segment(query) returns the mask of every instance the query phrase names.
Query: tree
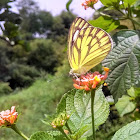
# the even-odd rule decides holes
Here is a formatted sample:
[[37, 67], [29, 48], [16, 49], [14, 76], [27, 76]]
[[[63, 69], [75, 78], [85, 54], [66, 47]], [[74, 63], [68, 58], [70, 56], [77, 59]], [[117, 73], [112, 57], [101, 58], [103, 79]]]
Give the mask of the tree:
[[60, 40], [60, 38], [65, 38], [65, 43], [66, 41], [66, 40], [70, 26], [73, 21], [74, 20], [76, 16], [70, 12], [61, 11], [63, 12], [58, 16], [54, 17], [54, 23], [51, 29], [51, 31], [48, 35], [48, 38], [51, 38], [55, 40]]
[[14, 43], [17, 43], [18, 37], [19, 33], [18, 35], [18, 28], [21, 21], [19, 14], [17, 14], [13, 12], [10, 10], [11, 6], [9, 5], [10, 3], [16, 1], [14, 0], [1, 0], [0, 3], [0, 29], [2, 33], [0, 36], [0, 40], [1, 39], [7, 42], [8, 44], [8, 45], [12, 46], [16, 44]]

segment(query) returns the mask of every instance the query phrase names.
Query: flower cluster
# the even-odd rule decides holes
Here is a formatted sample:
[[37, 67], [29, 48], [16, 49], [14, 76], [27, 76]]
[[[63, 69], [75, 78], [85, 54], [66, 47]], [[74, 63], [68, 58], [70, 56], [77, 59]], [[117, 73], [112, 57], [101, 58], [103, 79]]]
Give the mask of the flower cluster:
[[85, 10], [90, 7], [93, 8], [93, 5], [99, 1], [97, 0], [85, 0], [84, 4], [83, 2], [82, 5], [83, 7], [84, 5]]
[[9, 126], [13, 124], [14, 124], [17, 119], [18, 114], [15, 109], [15, 106], [13, 106], [12, 105], [11, 110], [8, 110], [0, 112], [0, 126]]
[[89, 73], [85, 74], [87, 75], [82, 75], [78, 78], [77, 79], [73, 79], [74, 83], [73, 86], [77, 89], [79, 89], [89, 91], [92, 89], [98, 88], [97, 87], [101, 84], [102, 84], [107, 77], [109, 72], [109, 68], [104, 67], [105, 75], [101, 75], [99, 72]]
[[53, 128], [62, 127], [66, 124], [67, 121], [70, 117], [70, 115], [66, 115], [66, 113], [61, 113], [57, 116], [58, 117], [54, 119], [51, 124]]

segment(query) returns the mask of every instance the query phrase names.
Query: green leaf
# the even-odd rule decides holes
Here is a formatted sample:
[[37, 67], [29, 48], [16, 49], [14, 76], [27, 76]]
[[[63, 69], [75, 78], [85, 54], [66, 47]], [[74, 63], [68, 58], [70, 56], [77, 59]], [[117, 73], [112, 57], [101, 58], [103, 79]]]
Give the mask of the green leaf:
[[132, 96], [130, 97], [135, 97], [135, 98], [139, 96], [140, 96], [140, 87], [132, 87], [128, 90], [127, 91], [128, 95]]
[[[90, 93], [86, 94], [83, 91], [77, 90], [74, 89], [69, 92], [65, 94], [58, 105], [57, 109], [57, 113], [59, 113], [59, 111], [66, 111], [69, 116], [70, 114], [70, 119], [68, 120], [68, 124], [72, 132], [74, 133], [73, 138], [73, 139], [77, 138], [77, 139], [86, 137], [92, 135], [91, 128], [92, 128], [91, 121], [91, 109], [90, 105], [91, 105], [90, 97]], [[101, 89], [100, 89], [96, 91], [94, 107], [95, 115], [95, 124], [97, 130], [98, 126], [104, 123], [108, 117], [109, 113], [109, 105], [103, 94]], [[63, 109], [63, 110], [61, 109], [62, 107]]]
[[124, 25], [120, 25], [120, 27], [119, 25], [117, 29], [128, 29], [128, 27]]
[[140, 74], [140, 41], [139, 36], [140, 38], [140, 33], [139, 31], [127, 30], [122, 30], [114, 35], [113, 38], [114, 44], [114, 48], [103, 62], [103, 65], [109, 68], [110, 68], [110, 73], [106, 82], [109, 83], [109, 87], [110, 91], [114, 98], [115, 102], [119, 99], [118, 98], [122, 97], [122, 95], [126, 94], [126, 91], [133, 85], [135, 85], [136, 81], [140, 78], [138, 78]]
[[125, 8], [126, 6], [127, 8], [129, 4], [130, 6], [136, 4], [134, 3], [138, 0], [123, 0]]
[[127, 91], [128, 95], [132, 97], [135, 97], [135, 91], [134, 87], [132, 87], [128, 90]]
[[140, 6], [140, 0], [137, 0], [135, 4], [134, 5], [135, 9], [136, 8]]
[[73, 0], [69, 0], [66, 4], [66, 8], [69, 12], [69, 7]]
[[56, 140], [52, 137], [54, 136], [49, 135], [47, 132], [41, 131], [43, 132], [37, 132], [32, 135], [29, 140]]
[[136, 120], [140, 120], [140, 112], [138, 111], [137, 110], [134, 114], [134, 116]]
[[139, 140], [140, 138], [140, 120], [138, 120], [133, 122], [132, 122], [123, 127], [116, 132], [112, 139], [113, 140]]
[[29, 140], [63, 140], [61, 139], [66, 140], [66, 138], [58, 131], [40, 131], [38, 132], [37, 132], [32, 135], [31, 136]]
[[115, 5], [119, 5], [120, 0], [100, 0], [103, 5], [108, 7], [111, 6]]
[[90, 20], [89, 23], [94, 26], [97, 27], [101, 28], [107, 32], [110, 32], [118, 27], [120, 24], [118, 20], [115, 20], [110, 17], [104, 16], [100, 16], [98, 19], [94, 20]]
[[140, 96], [140, 87], [134, 87], [135, 93], [136, 98], [138, 96]]
[[132, 112], [135, 108], [136, 107], [135, 102], [134, 104], [131, 100], [130, 102], [130, 97], [126, 95], [123, 95], [122, 98], [119, 99], [115, 106], [116, 106], [117, 109], [121, 117], [126, 114]]

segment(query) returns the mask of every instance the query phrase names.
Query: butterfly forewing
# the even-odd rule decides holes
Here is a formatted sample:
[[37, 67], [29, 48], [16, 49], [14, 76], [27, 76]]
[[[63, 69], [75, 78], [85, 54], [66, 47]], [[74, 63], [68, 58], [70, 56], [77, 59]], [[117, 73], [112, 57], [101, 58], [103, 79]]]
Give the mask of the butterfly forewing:
[[72, 57], [72, 55], [71, 54], [73, 53], [73, 49], [75, 48], [72, 47], [75, 41], [76, 40], [79, 33], [82, 29], [88, 27], [90, 24], [83, 19], [79, 17], [75, 19], [72, 24], [69, 31], [68, 40], [68, 58], [71, 66], [72, 68], [72, 61], [71, 63]]
[[[112, 41], [110, 36], [103, 30], [99, 28], [91, 26], [90, 24], [83, 19], [82, 18], [78, 18], [73, 22], [69, 35], [69, 47], [68, 54], [69, 60], [71, 67], [75, 73], [82, 74], [84, 74], [85, 73], [98, 64], [106, 57], [111, 49], [112, 45]], [[77, 27], [78, 26], [83, 27], [81, 28]], [[84, 25], [88, 25], [86, 26], [84, 28]], [[82, 23], [82, 25], [79, 24]], [[75, 35], [76, 37], [73, 36]], [[86, 24], [87, 23], [89, 24]], [[76, 24], [76, 27], [75, 26]], [[74, 39], [76, 40], [73, 40]]]

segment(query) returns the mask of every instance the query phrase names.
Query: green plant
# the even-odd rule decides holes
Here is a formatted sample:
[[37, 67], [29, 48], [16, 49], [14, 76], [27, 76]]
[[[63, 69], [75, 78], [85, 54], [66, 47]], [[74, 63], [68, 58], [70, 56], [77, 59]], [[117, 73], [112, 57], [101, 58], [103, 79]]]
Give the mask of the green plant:
[[[34, 66], [38, 69], [41, 69], [47, 71], [49, 73], [54, 73], [54, 69], [58, 63], [57, 55], [55, 53], [53, 46], [53, 42], [50, 40], [47, 41], [43, 40], [38, 41], [40, 40], [36, 41], [38, 43], [33, 45], [35, 46], [31, 47], [33, 48], [33, 50], [34, 51], [31, 51], [28, 57], [27, 63], [32, 66]], [[33, 47], [35, 47], [34, 49]]]
[[0, 82], [0, 94], [1, 96], [7, 94], [11, 93], [12, 91], [11, 86], [10, 88], [9, 83]]
[[[78, 77], [75, 74], [74, 84], [73, 84], [76, 89], [70, 91], [63, 95], [61, 100], [57, 107], [55, 114], [51, 116], [45, 115], [47, 119], [42, 121], [46, 124], [51, 126], [58, 131], [47, 131], [37, 132], [33, 134], [28, 138], [22, 135], [25, 139], [30, 140], [46, 139], [53, 140], [57, 139], [80, 140], [96, 140], [96, 132], [99, 127], [107, 120], [109, 113], [109, 104], [107, 100], [103, 94], [101, 87], [105, 80], [108, 83], [110, 92], [113, 97], [115, 106], [116, 106], [121, 116], [122, 116], [131, 112], [136, 108], [137, 108], [134, 113], [134, 119], [138, 120], [130, 123], [118, 130], [115, 134], [110, 136], [112, 140], [125, 139], [138, 140], [140, 136], [140, 132], [139, 107], [139, 85], [140, 69], [139, 71], [140, 63], [140, 32], [136, 30], [140, 25], [137, 21], [134, 16], [139, 17], [139, 2], [135, 0], [131, 1], [123, 0], [100, 0], [104, 5], [103, 10], [114, 10], [120, 12], [121, 15], [114, 19], [114, 15], [110, 15], [101, 11], [102, 10], [97, 11], [101, 16], [95, 20], [90, 21], [91, 24], [102, 28], [108, 32], [110, 32], [118, 28], [120, 29], [125, 27], [120, 25], [120, 20], [131, 20], [134, 30], [126, 29], [128, 30], [121, 30], [112, 36], [113, 42], [113, 48], [112, 50], [102, 64], [106, 67], [109, 67], [109, 69], [105, 71], [104, 75], [97, 73], [99, 72], [85, 74]], [[79, 32], [85, 31], [85, 27], [80, 30], [77, 26], [73, 28], [78, 30], [73, 33], [72, 42], [70, 43], [74, 43], [81, 38], [74, 34], [82, 35]], [[13, 128], [16, 124], [11, 123], [7, 126], [8, 121], [4, 117], [1, 111], [0, 120], [0, 125]], [[86, 2], [82, 4], [86, 10], [89, 7], [95, 10], [94, 5], [98, 0], [86, 0]], [[78, 51], [80, 46], [76, 46], [77, 54], [76, 56], [80, 56]], [[98, 43], [101, 44], [100, 40], [95, 34], [95, 37]], [[67, 3], [67, 8], [69, 11], [69, 6], [72, 0]], [[67, 81], [64, 80], [62, 84], [66, 85], [65, 84]], [[20, 132], [14, 129], [19, 135]], [[97, 48], [96, 50], [100, 51], [102, 50]], [[80, 58], [77, 58], [79, 64]], [[77, 37], [75, 42], [75, 35]], [[89, 44], [86, 46], [91, 47]], [[88, 28], [92, 28], [89, 25]], [[60, 82], [57, 86], [59, 87]], [[71, 59], [74, 57], [73, 55]]]

